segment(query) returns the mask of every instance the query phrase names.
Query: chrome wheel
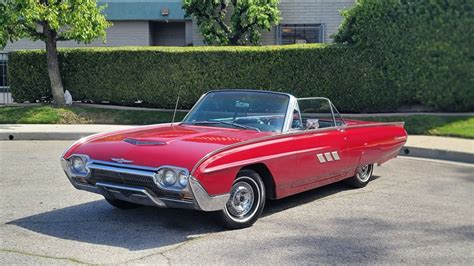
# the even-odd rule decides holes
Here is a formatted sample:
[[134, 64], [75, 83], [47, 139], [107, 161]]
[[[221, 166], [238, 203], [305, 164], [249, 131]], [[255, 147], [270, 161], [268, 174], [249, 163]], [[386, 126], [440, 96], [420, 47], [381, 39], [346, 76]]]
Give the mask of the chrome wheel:
[[358, 175], [356, 175], [359, 180], [364, 183], [368, 181], [372, 175], [373, 167], [373, 165], [365, 165], [360, 167], [359, 168], [357, 174]]
[[229, 200], [228, 201], [225, 208], [225, 212], [227, 212], [229, 217], [233, 220], [241, 223], [245, 222], [249, 220], [254, 216], [257, 211], [261, 199], [260, 190], [258, 185], [251, 177], [242, 176], [237, 179], [232, 187]]

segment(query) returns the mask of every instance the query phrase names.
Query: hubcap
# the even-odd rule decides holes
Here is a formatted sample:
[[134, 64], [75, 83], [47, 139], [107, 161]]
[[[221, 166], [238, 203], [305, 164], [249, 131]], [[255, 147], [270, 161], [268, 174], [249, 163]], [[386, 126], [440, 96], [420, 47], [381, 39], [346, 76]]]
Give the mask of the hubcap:
[[360, 181], [363, 182], [367, 182], [371, 176], [372, 166], [370, 165], [364, 165], [359, 168], [357, 175]]
[[244, 217], [251, 211], [254, 204], [255, 197], [254, 192], [250, 184], [246, 182], [237, 182], [232, 188], [231, 194], [228, 202], [227, 203], [227, 209], [232, 216], [240, 218]]

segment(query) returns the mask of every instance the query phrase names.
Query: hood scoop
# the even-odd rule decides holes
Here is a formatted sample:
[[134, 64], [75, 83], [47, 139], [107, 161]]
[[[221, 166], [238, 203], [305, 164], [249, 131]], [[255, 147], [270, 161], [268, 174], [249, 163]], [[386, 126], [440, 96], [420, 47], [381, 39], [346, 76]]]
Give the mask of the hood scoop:
[[122, 140], [133, 145], [142, 146], [151, 146], [162, 145], [166, 145], [167, 143], [168, 142], [161, 141], [145, 140], [141, 140], [129, 138], [124, 138], [126, 139]]

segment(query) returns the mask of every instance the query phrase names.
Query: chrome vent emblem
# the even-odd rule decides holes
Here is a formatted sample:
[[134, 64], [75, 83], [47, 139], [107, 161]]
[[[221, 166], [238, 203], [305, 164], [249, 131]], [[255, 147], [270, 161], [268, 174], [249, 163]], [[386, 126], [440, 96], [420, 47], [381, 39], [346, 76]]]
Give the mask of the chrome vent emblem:
[[135, 161], [129, 160], [127, 160], [123, 158], [111, 158], [112, 161], [122, 164], [125, 163], [132, 163]]

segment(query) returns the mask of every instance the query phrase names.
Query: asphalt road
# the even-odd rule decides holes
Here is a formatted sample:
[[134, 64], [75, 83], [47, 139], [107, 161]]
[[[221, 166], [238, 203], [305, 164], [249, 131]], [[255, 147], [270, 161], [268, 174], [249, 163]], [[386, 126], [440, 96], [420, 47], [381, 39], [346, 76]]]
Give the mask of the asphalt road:
[[341, 184], [334, 184], [285, 199], [268, 203], [261, 219], [251, 228], [234, 231], [225, 231], [215, 225], [209, 215], [201, 212], [147, 207], [125, 211], [114, 209], [99, 196], [74, 189], [63, 174], [59, 164], [59, 157], [70, 142], [0, 141], [0, 264], [73, 264], [77, 263], [198, 264], [284, 264], [347, 263], [472, 264], [474, 260], [474, 165], [469, 165], [399, 158], [375, 169], [376, 178], [366, 188], [355, 190], [348, 189]]

